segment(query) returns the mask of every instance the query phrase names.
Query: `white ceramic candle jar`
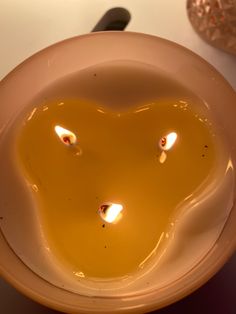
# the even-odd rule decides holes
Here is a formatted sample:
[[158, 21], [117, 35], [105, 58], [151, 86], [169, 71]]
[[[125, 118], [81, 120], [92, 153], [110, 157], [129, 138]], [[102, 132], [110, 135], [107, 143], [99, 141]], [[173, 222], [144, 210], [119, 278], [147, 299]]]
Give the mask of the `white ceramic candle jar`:
[[[76, 37], [52, 46], [36, 54], [20, 65], [0, 82], [0, 99], [1, 105], [0, 126], [1, 134], [0, 149], [1, 153], [0, 204], [0, 273], [15, 287], [31, 298], [50, 307], [69, 313], [120, 313], [145, 312], [160, 308], [183, 297], [208, 280], [225, 262], [235, 250], [235, 236], [236, 210], [234, 204], [235, 186], [236, 134], [234, 123], [236, 96], [234, 91], [219, 73], [202, 59], [183, 47], [159, 38], [142, 34], [125, 32], [105, 32]], [[73, 250], [77, 252], [79, 263], [86, 253], [89, 257], [84, 263], [84, 268], [71, 270], [62, 262], [63, 255], [54, 254], [47, 237], [39, 210], [40, 203], [37, 198], [42, 189], [31, 180], [30, 174], [24, 174], [17, 162], [16, 138], [27, 121], [31, 121], [37, 110], [50, 111], [50, 102], [57, 102], [58, 107], [64, 105], [63, 99], [84, 99], [100, 104], [94, 109], [97, 113], [92, 124], [89, 117], [81, 119], [73, 130], [62, 123], [54, 123], [52, 142], [56, 142], [55, 154], [63, 154], [63, 170], [70, 161], [72, 152], [79, 161], [89, 156], [91, 162], [87, 168], [86, 158], [77, 178], [71, 168], [71, 180], [83, 193], [79, 195], [78, 212], [84, 213], [87, 202], [82, 203], [83, 195], [89, 202], [93, 195], [93, 188], [99, 192], [91, 215], [77, 216], [77, 211], [73, 209], [73, 218], [69, 204], [64, 214], [66, 233], [76, 234], [72, 240], [78, 244]], [[159, 175], [155, 165], [163, 170], [174, 157], [174, 149], [183, 145], [185, 132], [191, 146], [180, 160], [184, 163], [173, 164], [172, 173], [181, 173], [181, 167], [185, 169], [176, 182], [176, 191], [173, 187], [173, 179], [168, 172], [162, 178], [163, 185], [170, 188], [168, 200], [173, 200], [176, 192], [193, 176], [191, 169], [200, 172], [202, 159], [207, 156], [208, 143], [203, 143], [199, 164], [195, 159], [191, 166], [192, 153], [200, 136], [197, 129], [192, 129], [189, 123], [174, 127], [175, 115], [169, 128], [159, 130], [162, 121], [168, 121], [168, 115], [159, 116], [155, 109], [164, 98], [164, 107], [167, 100], [185, 116], [191, 106], [198, 122], [208, 126], [217, 147], [214, 166], [208, 176], [188, 195], [175, 206], [153, 248], [135, 271], [127, 273], [120, 271], [119, 266], [126, 270], [130, 255], [139, 257], [155, 234], [165, 208], [155, 208], [155, 198], [150, 198], [149, 193], [156, 181], [146, 179], [146, 173]], [[45, 138], [45, 151], [35, 135], [35, 143], [25, 146], [29, 153], [38, 149], [37, 155], [43, 150], [42, 157], [47, 161], [50, 144]], [[102, 175], [89, 174], [96, 182], [96, 188], [85, 184], [90, 169], [96, 169], [99, 160], [106, 157]], [[108, 244], [105, 255], [98, 247], [104, 233]], [[58, 212], [53, 219], [53, 226], [57, 227], [62, 223]], [[149, 128], [154, 144], [149, 144], [149, 138], [142, 138]], [[98, 274], [102, 270], [107, 276], [96, 276], [94, 269], [100, 263]], [[58, 204], [62, 204], [63, 188], [56, 196]], [[144, 120], [134, 120], [146, 115], [144, 129], [138, 129]], [[101, 115], [108, 117], [100, 125], [96, 124]], [[93, 137], [96, 139], [91, 149], [87, 140]], [[47, 173], [55, 173], [60, 171], [48, 166]], [[163, 196], [156, 189], [153, 195], [159, 199]], [[111, 259], [113, 266], [110, 273], [106, 272]], [[144, 181], [146, 189], [134, 184]], [[107, 140], [98, 145], [102, 134]], [[140, 172], [140, 178], [133, 180], [134, 174]], [[189, 174], [184, 167], [186, 163], [190, 164]], [[119, 240], [113, 230], [119, 230]], [[82, 124], [88, 120], [84, 127], [84, 143]], [[109, 256], [109, 245], [114, 249]], [[81, 237], [77, 230], [84, 230]], [[131, 230], [136, 221], [139, 225]], [[123, 176], [127, 179], [118, 183]], [[97, 231], [96, 223], [102, 228]], [[106, 151], [103, 157], [97, 155]], [[32, 173], [38, 172], [33, 166]], [[78, 116], [85, 117], [81, 111]], [[86, 132], [92, 135], [86, 138]], [[151, 162], [154, 168], [148, 168]], [[110, 172], [105, 176], [108, 167]], [[104, 125], [110, 126], [103, 130]]]

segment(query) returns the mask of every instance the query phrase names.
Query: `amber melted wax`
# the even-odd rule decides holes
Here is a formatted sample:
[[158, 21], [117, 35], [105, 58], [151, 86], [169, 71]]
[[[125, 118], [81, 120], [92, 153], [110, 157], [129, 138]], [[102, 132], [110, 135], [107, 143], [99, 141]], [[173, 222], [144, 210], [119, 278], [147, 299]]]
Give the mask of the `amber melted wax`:
[[[24, 176], [31, 185], [37, 204], [43, 230], [52, 254], [76, 276], [85, 277], [108, 278], [124, 276], [138, 270], [144, 261], [151, 256], [154, 249], [158, 250], [158, 242], [178, 204], [195, 191], [209, 175], [215, 164], [216, 150], [213, 131], [208, 119], [195, 112], [189, 103], [179, 100], [164, 100], [132, 107], [123, 112], [113, 111], [101, 105], [86, 101], [65, 99], [61, 101], [52, 101], [40, 105], [26, 114], [22, 123], [16, 144], [18, 160]], [[98, 212], [100, 206], [107, 202], [123, 205], [122, 217], [116, 224], [104, 222]], [[63, 144], [55, 130], [56, 125], [71, 131], [76, 137], [76, 142], [70, 145], [67, 137]], [[165, 136], [172, 132], [176, 133], [177, 137], [172, 147], [165, 151], [164, 159], [162, 147], [166, 140]]]

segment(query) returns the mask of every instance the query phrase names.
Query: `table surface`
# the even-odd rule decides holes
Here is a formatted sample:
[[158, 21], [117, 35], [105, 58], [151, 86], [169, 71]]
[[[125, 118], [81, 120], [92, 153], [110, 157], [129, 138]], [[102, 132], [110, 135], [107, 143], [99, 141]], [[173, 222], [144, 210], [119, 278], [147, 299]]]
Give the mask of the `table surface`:
[[[159, 36], [176, 42], [192, 50], [201, 56], [218, 69], [236, 90], [236, 56], [230, 55], [207, 44], [194, 32], [188, 20], [185, 0], [97, 0], [44, 0], [38, 1], [20, 0], [1, 0], [0, 9], [0, 36], [1, 40], [0, 53], [0, 80], [16, 66], [25, 59], [39, 50], [63, 39], [90, 32], [104, 13], [112, 7], [125, 7], [131, 14], [131, 20], [126, 29], [130, 31], [142, 32]], [[199, 314], [236, 314], [236, 255], [234, 255], [221, 271], [207, 283], [191, 295], [175, 304], [156, 312], [160, 314], [184, 313]], [[19, 313], [50, 314], [59, 312], [48, 309], [30, 300], [23, 296], [0, 278], [0, 313], [7, 313], [14, 314]]]

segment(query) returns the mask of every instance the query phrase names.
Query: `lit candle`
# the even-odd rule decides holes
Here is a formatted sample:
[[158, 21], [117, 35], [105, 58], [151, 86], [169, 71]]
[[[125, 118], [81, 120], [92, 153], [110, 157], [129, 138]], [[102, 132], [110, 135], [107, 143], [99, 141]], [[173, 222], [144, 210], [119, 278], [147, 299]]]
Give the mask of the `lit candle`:
[[[118, 112], [96, 104], [78, 100], [63, 100], [63, 102], [52, 101], [46, 104], [47, 110], [43, 110], [45, 103], [28, 113], [24, 119], [25, 125], [21, 127], [17, 141], [18, 162], [26, 179], [38, 189], [32, 191], [37, 202], [44, 233], [51, 252], [75, 277], [86, 278], [114, 278], [127, 276], [142, 269], [165, 245], [163, 235], [177, 206], [190, 195], [195, 195], [197, 189], [211, 173], [216, 164], [217, 146], [214, 140], [214, 130], [206, 117], [198, 113], [186, 102], [176, 100], [163, 100], [134, 107]], [[23, 122], [19, 119], [18, 126]]]
[[0, 270], [8, 280], [29, 296], [47, 305], [67, 313], [88, 312], [146, 312], [175, 301], [192, 291], [209, 278], [234, 250], [235, 198], [235, 152], [234, 109], [235, 94], [216, 71], [200, 58], [177, 45], [153, 36], [126, 32], [104, 32], [72, 39], [44, 50], [25, 62], [0, 83], [0, 99], [3, 106], [0, 118], [1, 145], [0, 164], [0, 229]]

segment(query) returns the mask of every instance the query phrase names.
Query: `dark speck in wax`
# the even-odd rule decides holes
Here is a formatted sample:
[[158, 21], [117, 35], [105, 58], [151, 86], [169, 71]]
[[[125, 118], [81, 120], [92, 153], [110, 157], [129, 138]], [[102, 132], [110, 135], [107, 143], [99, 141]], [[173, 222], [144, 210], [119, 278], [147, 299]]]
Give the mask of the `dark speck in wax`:
[[103, 224], [102, 227], [105, 228], [105, 224]]
[[3, 220], [3, 217], [1, 215], [0, 220]]

